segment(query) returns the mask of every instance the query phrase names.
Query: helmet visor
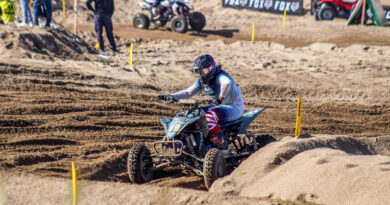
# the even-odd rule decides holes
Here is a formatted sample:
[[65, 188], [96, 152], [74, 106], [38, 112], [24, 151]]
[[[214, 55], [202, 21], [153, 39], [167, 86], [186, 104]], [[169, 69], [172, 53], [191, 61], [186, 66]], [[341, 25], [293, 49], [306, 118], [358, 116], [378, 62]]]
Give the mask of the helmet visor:
[[193, 70], [195, 74], [199, 77], [203, 77], [210, 73], [210, 72], [215, 64], [213, 64], [209, 66], [204, 68], [196, 68]]

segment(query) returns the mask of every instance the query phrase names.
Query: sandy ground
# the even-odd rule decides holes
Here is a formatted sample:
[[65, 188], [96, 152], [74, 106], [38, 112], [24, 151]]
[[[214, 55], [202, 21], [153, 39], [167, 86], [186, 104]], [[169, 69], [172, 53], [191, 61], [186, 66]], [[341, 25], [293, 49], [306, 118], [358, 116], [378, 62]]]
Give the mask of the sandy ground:
[[[104, 56], [96, 54], [92, 47], [96, 42], [91, 23], [92, 16], [80, 8], [80, 34], [75, 36], [64, 28], [71, 28], [70, 14], [64, 19], [59, 11], [55, 11], [55, 21], [65, 25], [59, 29], [21, 28], [0, 25], [0, 165], [3, 177], [0, 194], [7, 204], [24, 204], [31, 201], [45, 204], [53, 204], [69, 198], [71, 161], [76, 161], [78, 176], [86, 188], [82, 190], [86, 205], [93, 202], [105, 204], [115, 199], [118, 205], [124, 202], [158, 204], [171, 203], [184, 204], [215, 203], [221, 201], [227, 204], [295, 204], [308, 203], [335, 204], [388, 204], [388, 184], [389, 140], [387, 135], [390, 130], [390, 60], [390, 38], [388, 27], [362, 26], [344, 26], [345, 20], [340, 18], [330, 22], [315, 22], [313, 16], [288, 17], [286, 29], [280, 28], [282, 16], [271, 14], [220, 8], [220, 1], [213, 1], [205, 6], [204, 1], [193, 1], [195, 7], [205, 14], [208, 22], [205, 32], [198, 34], [192, 31], [185, 34], [175, 34], [166, 29], [138, 30], [131, 27], [132, 15], [138, 12], [134, 1], [119, 1], [114, 18], [116, 39], [121, 53], [113, 54], [107, 51]], [[171, 93], [189, 86], [195, 79], [189, 70], [195, 57], [205, 53], [211, 54], [238, 83], [243, 93], [247, 110], [265, 106], [270, 107], [254, 121], [249, 130], [256, 135], [269, 134], [280, 140], [261, 150], [246, 161], [230, 175], [216, 182], [209, 193], [205, 192], [202, 178], [174, 168], [155, 173], [155, 180], [144, 186], [130, 184], [126, 171], [126, 159], [129, 148], [136, 142], [144, 142], [148, 145], [164, 136], [164, 132], [159, 122], [159, 117], [172, 117], [179, 107], [156, 103], [157, 94]], [[291, 139], [295, 126], [296, 101], [299, 96], [303, 99], [302, 133], [312, 136], [298, 141]], [[128, 51], [130, 42], [134, 42], [134, 67], [128, 67]], [[40, 184], [49, 184], [46, 190], [60, 190], [40, 200], [45, 189], [33, 189]], [[249, 42], [252, 22], [256, 22], [256, 43]], [[99, 187], [101, 195], [93, 191], [93, 187]], [[165, 202], [164, 197], [171, 201]]]

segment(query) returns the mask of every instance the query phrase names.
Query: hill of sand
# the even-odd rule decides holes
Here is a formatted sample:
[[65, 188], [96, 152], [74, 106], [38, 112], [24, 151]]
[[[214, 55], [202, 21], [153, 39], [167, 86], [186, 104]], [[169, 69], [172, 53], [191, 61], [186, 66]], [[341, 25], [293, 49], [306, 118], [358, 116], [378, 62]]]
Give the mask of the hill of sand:
[[26, 58], [50, 60], [54, 58], [59, 58], [64, 60], [69, 59], [86, 60], [94, 57], [92, 56], [86, 57], [90, 54], [95, 52], [89, 45], [79, 39], [74, 35], [60, 27], [56, 29], [44, 30], [37, 27], [25, 27], [15, 30], [13, 25], [2, 25], [2, 29], [0, 31], [0, 53], [3, 58]]
[[[0, 183], [0, 199], [6, 200], [8, 204], [24, 204], [28, 203], [51, 204], [70, 199], [71, 161], [76, 162], [82, 200], [87, 204], [107, 204], [112, 200], [122, 203], [181, 204], [189, 203], [264, 204], [308, 204], [313, 203], [336, 204], [385, 204], [390, 200], [385, 193], [389, 191], [389, 136], [384, 136], [390, 132], [390, 63], [389, 34], [388, 27], [360, 26], [345, 26], [344, 18], [328, 22], [315, 22], [312, 16], [288, 17], [286, 28], [279, 26], [283, 16], [264, 13], [220, 8], [220, 1], [199, 1], [192, 2], [208, 18], [208, 25], [202, 33], [189, 32], [185, 34], [173, 33], [166, 29], [137, 30], [131, 27], [132, 15], [138, 11], [135, 1], [116, 1], [117, 9], [114, 16], [116, 40], [121, 53], [114, 54], [108, 51], [98, 55], [92, 50], [97, 38], [93, 33], [92, 14], [85, 11], [85, 6], [80, 5], [80, 32], [77, 37], [59, 25], [64, 23], [64, 28], [72, 28], [71, 12], [64, 18], [60, 12], [60, 4], [54, 1], [54, 19], [59, 27], [46, 29], [0, 25], [0, 166], [2, 179]], [[189, 70], [195, 57], [206, 53], [211, 54], [235, 80], [241, 88], [247, 110], [265, 106], [269, 107], [250, 126], [249, 131], [255, 135], [270, 134], [280, 141], [271, 144], [252, 156], [228, 176], [216, 182], [209, 192], [205, 192], [202, 178], [175, 168], [165, 169], [155, 173], [155, 179], [146, 185], [131, 185], [126, 172], [126, 159], [128, 151], [134, 143], [143, 142], [150, 147], [153, 141], [162, 139], [164, 131], [159, 122], [159, 117], [172, 117], [179, 110], [178, 106], [157, 103], [157, 95], [175, 92], [191, 85], [195, 78]], [[303, 98], [302, 133], [312, 137], [295, 140], [291, 138], [295, 127], [296, 101], [299, 96]], [[251, 23], [256, 22], [256, 43], [249, 43]], [[128, 66], [129, 43], [134, 41], [133, 67]]]
[[[120, 183], [104, 182], [82, 181], [77, 181], [78, 204], [155, 204], [159, 205], [170, 204], [186, 205], [187, 204], [245, 204], [268, 205], [309, 205], [312, 203], [286, 201], [263, 198], [246, 198], [221, 194], [216, 194], [200, 191], [178, 188], [160, 187], [148, 185], [135, 185]], [[38, 179], [31, 175], [16, 175], [2, 174], [3, 178], [3, 184], [0, 184], [0, 203], [19, 205], [27, 204], [32, 202], [35, 204], [73, 204], [72, 181], [68, 179], [50, 178]]]
[[320, 135], [312, 137], [296, 140], [290, 137], [285, 137], [280, 141], [267, 146], [250, 157], [228, 176], [217, 181], [212, 187], [210, 192], [219, 192], [248, 197], [261, 197], [280, 198], [286, 200], [293, 200], [308, 201], [323, 204], [387, 204], [390, 200], [388, 193], [390, 189], [390, 136], [371, 138], [352, 138], [345, 136], [337, 136]]

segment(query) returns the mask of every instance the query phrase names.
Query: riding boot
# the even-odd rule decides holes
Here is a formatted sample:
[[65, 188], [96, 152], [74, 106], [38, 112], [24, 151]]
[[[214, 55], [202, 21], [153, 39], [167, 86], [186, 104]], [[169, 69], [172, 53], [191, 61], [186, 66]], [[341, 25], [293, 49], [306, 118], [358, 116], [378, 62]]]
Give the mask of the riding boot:
[[221, 150], [225, 150], [229, 148], [229, 147], [226, 141], [223, 137], [223, 136], [222, 132], [218, 132], [220, 133], [211, 134], [209, 137], [210, 140], [213, 145], [217, 148]]

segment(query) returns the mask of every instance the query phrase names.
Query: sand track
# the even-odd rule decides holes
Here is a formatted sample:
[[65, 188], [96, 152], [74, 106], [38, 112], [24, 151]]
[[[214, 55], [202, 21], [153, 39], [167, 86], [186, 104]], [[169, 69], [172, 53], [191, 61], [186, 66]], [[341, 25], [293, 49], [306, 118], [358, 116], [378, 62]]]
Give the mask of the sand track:
[[[326, 184], [323, 180], [307, 173], [311, 180], [302, 184], [288, 181], [283, 174], [290, 169], [290, 178], [300, 177], [293, 174], [305, 172], [297, 164], [331, 173], [365, 170], [379, 164], [378, 176], [388, 176], [388, 160], [380, 161], [387, 157], [389, 140], [385, 137], [377, 137], [390, 132], [389, 47], [389, 34], [387, 28], [345, 26], [342, 18], [331, 22], [314, 22], [311, 16], [290, 17], [286, 29], [281, 29], [278, 25], [283, 17], [265, 13], [245, 12], [229, 9], [218, 12], [220, 1], [211, 1], [206, 7], [203, 1], [194, 2], [195, 6], [208, 16], [208, 26], [203, 33], [175, 34], [166, 29], [136, 30], [127, 24], [136, 10], [134, 1], [120, 1], [114, 19], [118, 23], [115, 28], [116, 39], [121, 53], [113, 54], [106, 52], [108, 59], [95, 54], [92, 47], [95, 43], [90, 13], [82, 13], [79, 41], [70, 33], [61, 29], [17, 28], [10, 26], [0, 26], [0, 169], [11, 175], [3, 174], [10, 189], [5, 191], [9, 201], [21, 204], [25, 202], [15, 197], [15, 192], [23, 193], [31, 186], [21, 187], [11, 181], [33, 181], [36, 176], [56, 177], [32, 183], [36, 186], [40, 183], [60, 184], [61, 192], [48, 196], [50, 201], [58, 201], [68, 184], [63, 180], [71, 176], [71, 161], [76, 162], [79, 179], [86, 183], [85, 194], [97, 200], [117, 199], [130, 200], [124, 195], [113, 197], [117, 188], [128, 195], [135, 195], [136, 200], [144, 199], [151, 203], [159, 203], [162, 196], [168, 196], [180, 204], [216, 203], [222, 201], [270, 204], [303, 204], [302, 200], [320, 203], [336, 204], [344, 201], [323, 191]], [[155, 173], [155, 179], [146, 186], [130, 185], [126, 170], [127, 152], [134, 143], [143, 142], [148, 146], [165, 135], [159, 117], [171, 117], [179, 110], [178, 106], [157, 103], [157, 95], [174, 92], [190, 85], [195, 79], [189, 70], [195, 57], [205, 53], [212, 54], [225, 70], [233, 76], [243, 92], [246, 109], [268, 107], [250, 126], [249, 131], [257, 135], [270, 134], [280, 141], [253, 156], [253, 160], [245, 163], [265, 164], [264, 178], [252, 179], [254, 170], [241, 175], [234, 173], [216, 184], [212, 189], [222, 191], [226, 195], [171, 188], [176, 187], [205, 190], [202, 178], [175, 168], [165, 169]], [[294, 133], [295, 123], [296, 101], [299, 96], [303, 98], [302, 134], [313, 137], [296, 143], [288, 137]], [[291, 192], [271, 183], [279, 179], [281, 183], [302, 186], [297, 192]], [[234, 183], [244, 175], [254, 184], [240, 184], [240, 190], [232, 191]], [[134, 41], [134, 67], [128, 67], [128, 47]], [[252, 21], [256, 21], [257, 34], [255, 43], [248, 42]], [[63, 19], [56, 11], [56, 21], [69, 28], [70, 15]], [[100, 196], [91, 191], [96, 185], [107, 194]], [[259, 192], [252, 188], [263, 182], [268, 185]], [[380, 179], [370, 177], [370, 183], [380, 185]], [[347, 176], [342, 180], [334, 181], [341, 184], [351, 179]], [[184, 193], [182, 198], [176, 195], [177, 189]], [[317, 180], [325, 185], [312, 187]], [[372, 155], [374, 166], [366, 161]], [[237, 169], [237, 173], [248, 168], [244, 166]], [[290, 200], [281, 202], [270, 197]], [[346, 166], [343, 160], [354, 161]], [[369, 197], [377, 197], [367, 190]], [[150, 189], [151, 195], [142, 193]], [[317, 134], [335, 135], [322, 137]], [[35, 199], [32, 195], [25, 200]], [[316, 156], [313, 162], [309, 156]], [[93, 181], [111, 182], [106, 184]], [[41, 189], [31, 193], [41, 193]], [[311, 187], [311, 191], [302, 187]]]
[[[1, 154], [0, 164], [3, 170], [33, 173], [38, 175], [47, 176], [70, 177], [70, 164], [72, 160], [77, 162], [80, 179], [129, 182], [126, 171], [126, 153], [133, 143], [138, 142], [150, 143], [161, 138], [164, 132], [159, 122], [159, 116], [172, 116], [179, 107], [157, 104], [155, 94], [148, 95], [122, 91], [114, 86], [106, 86], [103, 90], [100, 82], [108, 79], [97, 76], [93, 77], [83, 77], [84, 75], [65, 70], [59, 75], [43, 67], [42, 68], [1, 64], [1, 70], [8, 75], [8, 79], [24, 78], [26, 76], [42, 78], [41, 74], [50, 76], [50, 82], [65, 78], [70, 82], [84, 82], [69, 84], [52, 84], [32, 79], [28, 81], [17, 81], [11, 85], [2, 83], [0, 129], [2, 133]], [[344, 103], [316, 103], [309, 105], [305, 105], [305, 117], [303, 123], [303, 132], [310, 133], [347, 134], [356, 136], [379, 135], [387, 129], [382, 118], [390, 118], [390, 108], [386, 105], [364, 105]], [[249, 103], [248, 109], [263, 106], [270, 106], [251, 126], [250, 131], [256, 133], [266, 133], [274, 136], [278, 139], [293, 132], [294, 126], [294, 118], [295, 102], [274, 102], [266, 100]], [[177, 170], [167, 170], [156, 175], [156, 180], [150, 183], [162, 186], [175, 186], [199, 189], [204, 189], [203, 182], [201, 178], [195, 176], [189, 177]], [[10, 72], [15, 68], [24, 67], [21, 72]], [[93, 80], [97, 83], [87, 83]]]

